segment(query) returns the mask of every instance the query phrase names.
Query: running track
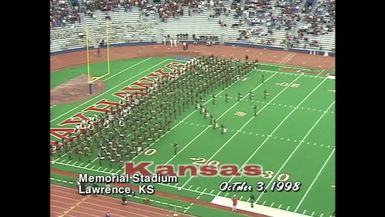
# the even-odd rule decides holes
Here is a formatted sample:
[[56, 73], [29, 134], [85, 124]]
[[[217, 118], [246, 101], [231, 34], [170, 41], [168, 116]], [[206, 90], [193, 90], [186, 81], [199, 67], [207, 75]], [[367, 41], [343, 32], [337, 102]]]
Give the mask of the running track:
[[[50, 217], [60, 217], [64, 216], [71, 217], [104, 217], [107, 210], [110, 210], [113, 217], [162, 217], [173, 216], [174, 212], [168, 210], [146, 205], [129, 201], [129, 204], [124, 206], [120, 204], [121, 200], [114, 198], [100, 195], [96, 197], [92, 196], [83, 196], [79, 195], [76, 189], [51, 184], [50, 199]], [[178, 217], [194, 217], [190, 215], [178, 213]]]

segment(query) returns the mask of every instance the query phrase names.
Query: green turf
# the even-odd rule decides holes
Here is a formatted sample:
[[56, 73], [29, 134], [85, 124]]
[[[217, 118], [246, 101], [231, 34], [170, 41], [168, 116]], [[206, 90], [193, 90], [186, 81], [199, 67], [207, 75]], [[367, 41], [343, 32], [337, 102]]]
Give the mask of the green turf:
[[[229, 131], [224, 135], [209, 126], [209, 120], [193, 108], [187, 109], [175, 122], [173, 129], [150, 147], [156, 152], [150, 156], [143, 154], [136, 158], [135, 162], [149, 160], [157, 164], [171, 163], [176, 164], [185, 164], [194, 162], [191, 158], [202, 158], [211, 162], [222, 164], [237, 164], [242, 165], [246, 163], [261, 164], [265, 170], [263, 176], [257, 178], [245, 177], [232, 178], [218, 177], [213, 178], [197, 177], [181, 177], [177, 186], [171, 185], [156, 185], [156, 189], [193, 198], [200, 196], [201, 200], [211, 201], [216, 195], [230, 197], [233, 193], [228, 194], [219, 192], [218, 185], [223, 181], [247, 181], [251, 186], [262, 180], [266, 185], [271, 182], [287, 178], [292, 181], [302, 181], [301, 191], [297, 192], [269, 192], [262, 194], [254, 191], [258, 204], [315, 216], [330, 216], [335, 209], [334, 200], [335, 155], [331, 153], [335, 150], [334, 97], [335, 82], [331, 79], [325, 79], [326, 74], [332, 72], [316, 70], [290, 66], [299, 72], [282, 72], [282, 66], [262, 65], [259, 69], [249, 74], [246, 79], [237, 82], [226, 90], [218, 89], [213, 93], [220, 93], [216, 104], [211, 103], [211, 94], [205, 98], [207, 108]], [[51, 128], [71, 127], [71, 125], [59, 127], [60, 123], [104, 98], [116, 102], [119, 98], [113, 94], [156, 69], [165, 68], [165, 64], [176, 60], [164, 58], [151, 58], [149, 59], [133, 59], [111, 63], [112, 78], [106, 77], [107, 91], [90, 99], [66, 105], [57, 105], [51, 109]], [[100, 164], [94, 155], [91, 163], [86, 159], [73, 159], [70, 163], [67, 156], [63, 156], [51, 166], [75, 172], [86, 172], [96, 174], [102, 174], [122, 172], [121, 165]], [[84, 66], [52, 73], [51, 80], [51, 88], [75, 77], [84, 70]], [[194, 206], [189, 208], [188, 213], [200, 216], [224, 216], [237, 216], [236, 214]], [[238, 103], [236, 94], [241, 93], [244, 97], [251, 89], [255, 94], [254, 100], [247, 96]], [[174, 157], [172, 143], [181, 143], [181, 151]], [[236, 193], [242, 201], [246, 201], [251, 193]], [[267, 90], [270, 94], [266, 101], [263, 97], [263, 90]], [[226, 103], [224, 99], [225, 92], [231, 96], [230, 101]], [[258, 114], [254, 118], [253, 109], [254, 104], [258, 107]], [[284, 85], [294, 82], [297, 87], [287, 87]], [[246, 114], [241, 117], [235, 115], [238, 111]], [[261, 73], [265, 78], [265, 83], [261, 84]], [[133, 67], [124, 72], [116, 73], [128, 67]], [[84, 112], [87, 116], [94, 113]], [[331, 157], [323, 167], [330, 154]], [[183, 186], [182, 191], [176, 188]], [[57, 139], [51, 135], [51, 139]]]

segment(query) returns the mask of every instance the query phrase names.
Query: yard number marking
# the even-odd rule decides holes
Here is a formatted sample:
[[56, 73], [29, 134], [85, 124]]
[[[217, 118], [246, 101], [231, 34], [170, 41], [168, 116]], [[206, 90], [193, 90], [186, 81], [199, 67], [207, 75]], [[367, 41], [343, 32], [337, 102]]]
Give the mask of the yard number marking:
[[143, 153], [148, 156], [154, 155], [157, 151], [156, 150], [151, 148], [152, 149], [148, 149]]
[[289, 83], [287, 82], [282, 82], [280, 83], [276, 83], [276, 85], [284, 87], [290, 86], [288, 87], [293, 88], [297, 88], [301, 85], [300, 84], [296, 83], [294, 83], [289, 86]]
[[[266, 179], [270, 179], [274, 176], [274, 172], [273, 171], [265, 170], [267, 171], [263, 171], [263, 174], [262, 172], [261, 177]], [[277, 180], [283, 182], [288, 181], [290, 177], [288, 174], [284, 173], [277, 175]]]
[[189, 159], [193, 160], [193, 163], [191, 163], [197, 165], [201, 166], [207, 162], [207, 165], [213, 166], [217, 166], [219, 165], [219, 161], [215, 160], [212, 160], [208, 162], [207, 159], [203, 158], [191, 158]]
[[240, 117], [242, 117], [246, 115], [246, 113], [238, 111], [233, 115], [236, 115]]

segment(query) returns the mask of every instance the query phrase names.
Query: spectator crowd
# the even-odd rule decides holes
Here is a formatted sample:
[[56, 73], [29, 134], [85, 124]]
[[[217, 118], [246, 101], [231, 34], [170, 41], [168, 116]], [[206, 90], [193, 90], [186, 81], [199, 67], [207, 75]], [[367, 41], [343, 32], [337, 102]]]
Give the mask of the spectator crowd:
[[[229, 6], [220, 0], [166, 0], [150, 6], [148, 0], [84, 0], [81, 5], [70, 5], [64, 0], [50, 0], [50, 21], [51, 27], [62, 27], [67, 25], [81, 22], [80, 13], [92, 17], [97, 9], [107, 13], [122, 10], [131, 11], [133, 7], [138, 7], [142, 15], [148, 16], [154, 14], [159, 17], [160, 21], [166, 22], [170, 18], [178, 18], [182, 16], [191, 16], [201, 13], [205, 10], [209, 11], [209, 18], [217, 18], [222, 15], [227, 17], [231, 15], [233, 19], [230, 24], [228, 19], [223, 20], [223, 16], [218, 20], [218, 24], [224, 29], [228, 27], [235, 29], [240, 28], [238, 40], [250, 39], [253, 37], [262, 38], [264, 43], [268, 44], [275, 43], [274, 32], [278, 30], [282, 30], [286, 31], [286, 37], [281, 43], [289, 47], [298, 46], [302, 43], [306, 46], [320, 47], [320, 43], [312, 36], [320, 36], [334, 31], [335, 27], [335, 0], [279, 0], [275, 1], [267, 0], [245, 0], [245, 5], [241, 7], [240, 0], [236, 0]], [[188, 39], [188, 33], [181, 33], [174, 36], [178, 40], [184, 40]]]
[[79, 13], [79, 9], [77, 6], [74, 8], [70, 8], [70, 6], [63, 0], [50, 0], [50, 24], [51, 28], [56, 27], [62, 27], [71, 24], [78, 23], [81, 21]]

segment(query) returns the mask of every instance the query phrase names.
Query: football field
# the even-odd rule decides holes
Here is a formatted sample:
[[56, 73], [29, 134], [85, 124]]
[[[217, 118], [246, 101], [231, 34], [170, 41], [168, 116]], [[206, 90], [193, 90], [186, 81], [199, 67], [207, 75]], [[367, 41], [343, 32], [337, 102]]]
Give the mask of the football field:
[[[178, 184], [155, 184], [156, 190], [209, 202], [224, 206], [231, 206], [231, 198], [235, 193], [241, 202], [239, 209], [243, 207], [249, 211], [268, 215], [289, 216], [286, 211], [310, 216], [331, 217], [335, 209], [335, 79], [334, 72], [317, 69], [311, 69], [293, 66], [261, 64], [258, 68], [225, 89], [219, 88], [204, 98], [204, 106], [217, 120], [219, 125], [223, 124], [227, 131], [222, 134], [220, 127], [213, 129], [209, 119], [193, 106], [184, 111], [175, 121], [171, 129], [132, 160], [135, 162], [152, 161], [153, 165], [148, 168], [154, 171], [154, 165], [169, 164], [177, 165], [181, 164], [212, 165], [234, 164], [242, 167], [248, 164], [259, 164], [264, 168], [261, 177], [239, 176], [196, 177], [190, 176], [180, 177]], [[76, 126], [67, 120], [74, 120], [74, 116], [81, 114], [88, 117], [99, 113], [88, 108], [95, 106], [101, 109], [106, 102], [118, 102], [120, 98], [118, 93], [131, 84], [159, 69], [170, 71], [171, 63], [181, 63], [185, 61], [167, 57], [158, 58], [150, 57], [111, 62], [111, 74], [103, 78], [106, 88], [102, 93], [91, 98], [75, 103], [51, 106], [51, 140], [57, 140]], [[96, 150], [91, 159], [74, 157], [70, 159], [67, 155], [52, 154], [51, 167], [76, 173], [105, 174], [123, 173], [123, 163], [111, 164], [107, 162], [99, 163]], [[202, 205], [154, 195], [149, 197], [154, 201], [153, 205], [162, 206], [174, 205], [180, 211], [202, 217], [220, 216], [229, 217], [241, 215], [230, 212], [208, 208]], [[51, 89], [59, 85], [87, 72], [85, 65], [51, 73]], [[263, 182], [268, 189], [279, 182], [302, 182], [298, 192], [270, 190], [263, 192], [256, 191], [256, 182]], [[228, 193], [219, 191], [219, 184], [225, 181], [231, 182], [244, 181], [255, 188], [252, 192], [244, 192]], [[73, 185], [74, 179], [55, 174], [51, 174], [51, 181], [58, 184]], [[255, 196], [258, 206], [250, 208], [248, 201], [251, 194]], [[180, 144], [179, 152], [174, 156], [174, 143]], [[225, 94], [229, 95], [229, 101], [225, 101]], [[212, 94], [217, 96], [214, 104]], [[263, 95], [266, 89], [268, 96]]]

